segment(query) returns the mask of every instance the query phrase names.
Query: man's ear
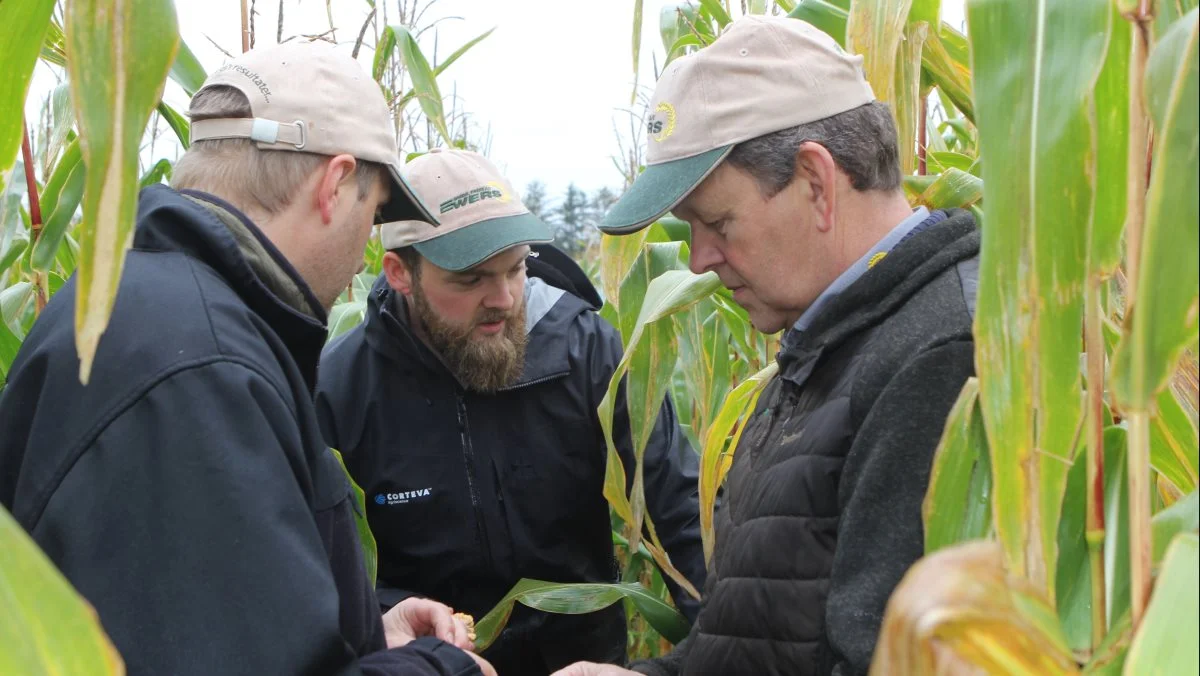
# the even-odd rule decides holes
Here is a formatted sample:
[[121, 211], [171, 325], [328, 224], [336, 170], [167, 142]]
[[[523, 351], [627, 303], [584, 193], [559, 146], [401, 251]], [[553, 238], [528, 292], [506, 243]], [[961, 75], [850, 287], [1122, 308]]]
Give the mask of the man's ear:
[[[348, 154], [342, 154], [334, 157], [324, 164], [322, 172], [318, 177], [316, 198], [317, 206], [324, 224], [328, 225], [332, 222], [334, 211], [340, 199], [357, 199], [357, 187], [353, 177], [357, 163], [354, 157]], [[355, 193], [349, 193], [346, 189], [353, 189]]]
[[411, 294], [414, 281], [412, 271], [398, 254], [393, 251], [387, 251], [384, 256], [382, 262], [383, 270], [390, 287], [397, 292], [407, 296]]
[[808, 141], [801, 144], [797, 151], [795, 168], [797, 173], [809, 184], [810, 189], [806, 198], [810, 200], [812, 211], [818, 215], [817, 226], [820, 231], [827, 231], [833, 227], [836, 210], [837, 192], [837, 177], [838, 169], [836, 163], [827, 149], [818, 143]]

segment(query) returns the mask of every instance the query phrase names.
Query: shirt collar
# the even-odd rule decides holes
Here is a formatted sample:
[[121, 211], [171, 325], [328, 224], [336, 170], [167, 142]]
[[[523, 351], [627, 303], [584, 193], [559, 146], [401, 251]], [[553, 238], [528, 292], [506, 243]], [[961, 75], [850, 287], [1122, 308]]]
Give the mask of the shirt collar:
[[844, 290], [855, 282], [919, 225], [930, 217], [930, 211], [924, 206], [920, 206], [891, 230], [861, 257], [834, 280], [800, 316], [784, 338], [785, 343], [792, 344], [809, 328], [823, 309]]

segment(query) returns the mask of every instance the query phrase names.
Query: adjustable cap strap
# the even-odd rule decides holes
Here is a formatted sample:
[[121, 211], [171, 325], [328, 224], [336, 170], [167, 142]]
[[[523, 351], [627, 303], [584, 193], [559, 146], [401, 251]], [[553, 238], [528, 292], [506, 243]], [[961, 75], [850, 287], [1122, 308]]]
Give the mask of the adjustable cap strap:
[[303, 149], [307, 142], [307, 130], [304, 122], [283, 123], [262, 118], [216, 118], [195, 121], [191, 123], [191, 141], [232, 138], [246, 138], [268, 146], [283, 144], [292, 146], [297, 150]]

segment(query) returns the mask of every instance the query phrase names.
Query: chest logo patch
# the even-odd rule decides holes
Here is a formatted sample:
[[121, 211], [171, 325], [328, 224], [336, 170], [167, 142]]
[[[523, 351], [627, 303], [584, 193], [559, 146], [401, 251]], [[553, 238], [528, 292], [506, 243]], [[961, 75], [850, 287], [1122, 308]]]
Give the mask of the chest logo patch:
[[424, 488], [410, 491], [379, 493], [375, 495], [373, 499], [376, 504], [382, 506], [391, 506], [404, 504], [431, 497], [432, 493], [432, 488]]

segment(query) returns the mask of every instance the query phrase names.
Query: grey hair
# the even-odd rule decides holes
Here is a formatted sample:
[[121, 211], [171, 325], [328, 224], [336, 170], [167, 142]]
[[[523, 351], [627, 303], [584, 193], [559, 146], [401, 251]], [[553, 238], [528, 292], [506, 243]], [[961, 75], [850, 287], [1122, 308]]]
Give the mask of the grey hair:
[[887, 191], [900, 189], [901, 181], [896, 127], [890, 110], [886, 104], [876, 101], [824, 119], [774, 132], [737, 144], [727, 157], [727, 161], [753, 176], [765, 197], [772, 197], [791, 183], [795, 175], [796, 156], [801, 144], [807, 141], [818, 143], [828, 150], [837, 165], [848, 177], [855, 190], [862, 191]]

